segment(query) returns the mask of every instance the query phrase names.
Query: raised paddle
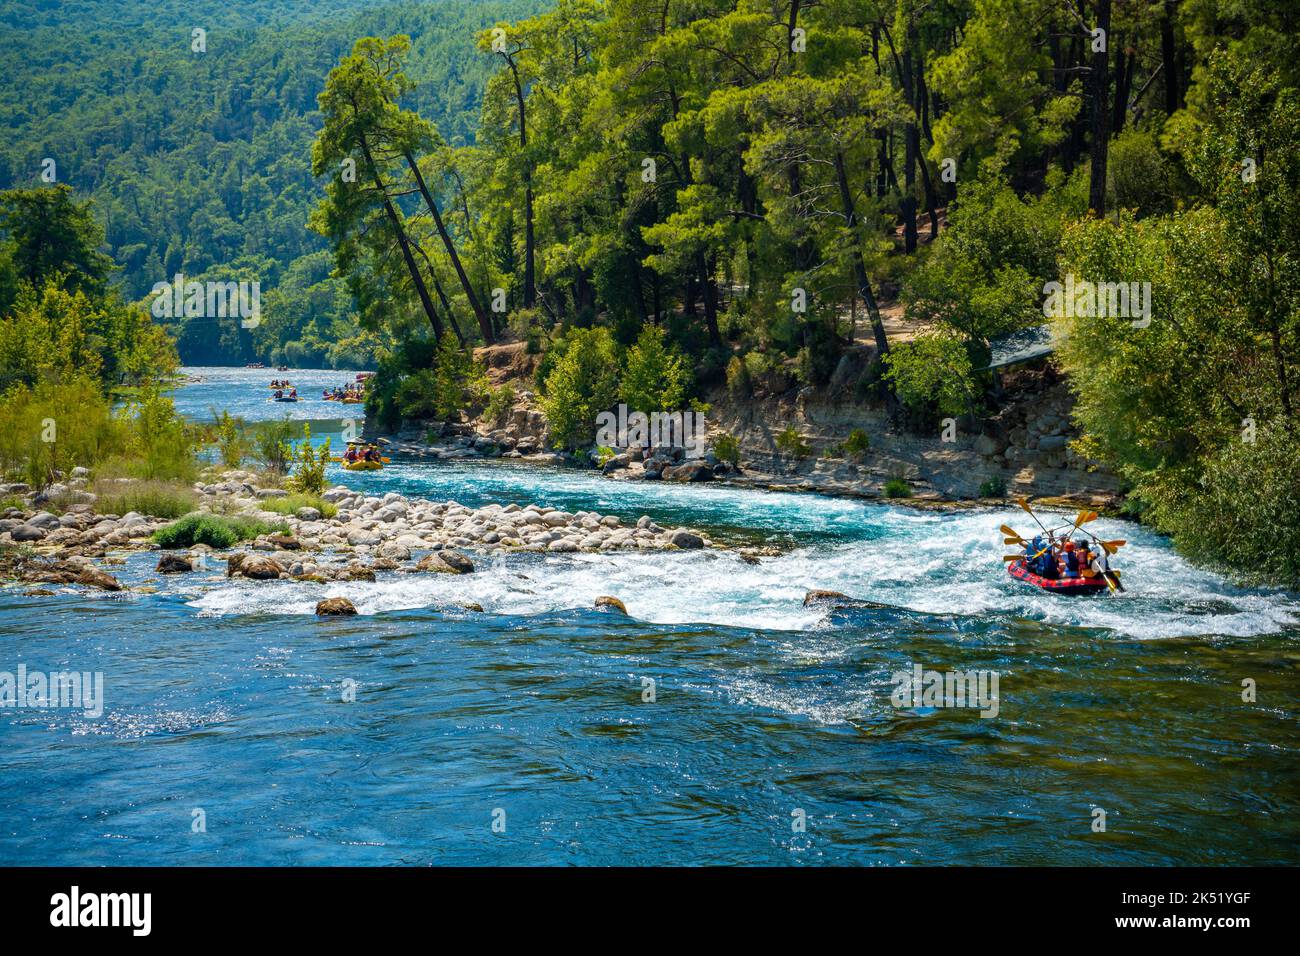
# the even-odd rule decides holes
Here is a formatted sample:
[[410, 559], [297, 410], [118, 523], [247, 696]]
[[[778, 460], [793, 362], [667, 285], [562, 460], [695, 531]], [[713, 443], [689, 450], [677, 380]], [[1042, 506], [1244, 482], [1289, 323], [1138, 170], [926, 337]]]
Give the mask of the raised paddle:
[[1048, 530], [1042, 523], [1030, 507], [1026, 498], [1019, 496], [1016, 500], [1018, 505], [1033, 518], [1043, 532], [1049, 534]]
[[1022, 537], [1013, 529], [1008, 525], [1004, 524], [1000, 526], [1000, 530], [1010, 539], [1014, 538], [1016, 541], [1008, 541], [1008, 543], [1018, 543], [1027, 540]]

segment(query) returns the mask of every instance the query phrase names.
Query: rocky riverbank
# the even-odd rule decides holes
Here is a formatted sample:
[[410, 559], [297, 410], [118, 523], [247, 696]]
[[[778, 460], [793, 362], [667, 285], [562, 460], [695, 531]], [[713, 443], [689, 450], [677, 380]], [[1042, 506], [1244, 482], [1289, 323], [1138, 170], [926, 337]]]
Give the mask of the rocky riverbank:
[[[474, 509], [453, 501], [437, 502], [399, 495], [367, 496], [341, 485], [328, 489], [321, 498], [337, 512], [328, 517], [315, 507], [303, 507], [291, 516], [265, 510], [261, 503], [287, 494], [279, 488], [259, 486], [256, 473], [230, 470], [194, 486], [200, 513], [257, 520], [277, 528], [231, 550], [219, 551], [203, 543], [161, 554], [158, 573], [184, 573], [224, 563], [226, 575], [254, 580], [373, 580], [377, 570], [464, 574], [475, 570], [471, 555], [509, 552], [586, 553], [637, 550], [691, 550], [715, 546], [706, 535], [686, 528], [664, 528], [645, 515], [629, 526], [616, 516], [587, 511], [570, 512], [538, 505], [493, 504]], [[117, 578], [94, 565], [120, 563], [119, 551], [160, 550], [153, 533], [172, 522], [135, 513], [120, 515], [96, 513], [93, 501], [78, 501], [59, 514], [46, 509], [25, 486], [9, 485], [7, 494], [26, 494], [27, 508], [9, 507], [0, 518], [0, 577], [35, 584], [76, 584], [120, 591]]]

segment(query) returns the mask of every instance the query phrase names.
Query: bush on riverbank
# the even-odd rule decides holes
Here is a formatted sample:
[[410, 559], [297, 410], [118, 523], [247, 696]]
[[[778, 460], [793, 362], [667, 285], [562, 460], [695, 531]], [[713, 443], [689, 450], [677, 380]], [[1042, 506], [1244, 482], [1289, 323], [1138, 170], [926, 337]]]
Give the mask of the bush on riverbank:
[[157, 530], [152, 540], [166, 550], [191, 547], [197, 544], [205, 544], [215, 549], [221, 550], [229, 548], [241, 541], [250, 540], [264, 534], [288, 532], [288, 526], [282, 523], [271, 524], [255, 519], [243, 517], [225, 517], [194, 512], [169, 525]]
[[279, 498], [269, 498], [259, 503], [262, 510], [288, 515], [293, 515], [302, 508], [309, 507], [316, 509], [325, 518], [334, 518], [338, 512], [338, 507], [333, 503], [326, 501], [316, 494], [295, 493]]
[[98, 513], [123, 515], [134, 512], [152, 517], [167, 519], [176, 519], [194, 511], [198, 504], [198, 496], [188, 484], [153, 480], [122, 482], [118, 481], [94, 483], [92, 490], [97, 496], [95, 506]]

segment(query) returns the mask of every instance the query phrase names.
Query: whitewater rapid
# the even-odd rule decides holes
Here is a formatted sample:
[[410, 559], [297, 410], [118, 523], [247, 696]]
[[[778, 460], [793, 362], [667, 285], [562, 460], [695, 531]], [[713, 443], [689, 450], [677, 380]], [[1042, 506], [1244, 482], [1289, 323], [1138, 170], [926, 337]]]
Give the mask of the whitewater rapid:
[[[363, 615], [432, 607], [459, 614], [466, 603], [477, 603], [489, 614], [529, 616], [590, 607], [597, 595], [617, 595], [637, 621], [669, 625], [709, 624], [743, 628], [804, 631], [828, 627], [826, 610], [802, 606], [805, 591], [823, 588], [925, 614], [1029, 619], [1048, 625], [1101, 629], [1132, 639], [1275, 633], [1300, 622], [1300, 597], [1285, 592], [1235, 587], [1214, 573], [1191, 567], [1162, 539], [1130, 523], [1100, 520], [1089, 526], [1105, 539], [1128, 539], [1114, 564], [1123, 570], [1127, 592], [1072, 598], [1040, 592], [1010, 578], [1000, 558], [1006, 551], [997, 525], [1018, 520], [1016, 514], [999, 510], [942, 514], [838, 501], [835, 509], [856, 508], [860, 517], [849, 540], [813, 542], [752, 564], [733, 551], [477, 556], [477, 572], [464, 576], [388, 573], [375, 582], [312, 583], [223, 581], [199, 585], [177, 579], [166, 584], [190, 592], [186, 601], [203, 615], [268, 614], [313, 614], [316, 602], [326, 596], [347, 596]], [[797, 495], [804, 507], [817, 509], [825, 499]]]

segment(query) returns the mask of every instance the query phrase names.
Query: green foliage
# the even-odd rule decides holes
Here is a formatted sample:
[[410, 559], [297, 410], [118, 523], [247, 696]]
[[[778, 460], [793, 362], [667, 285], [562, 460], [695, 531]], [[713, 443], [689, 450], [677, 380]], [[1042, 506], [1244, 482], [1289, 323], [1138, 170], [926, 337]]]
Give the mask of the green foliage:
[[[1300, 95], [1254, 65], [1215, 55], [1208, 66], [1201, 92], [1209, 111], [1182, 140], [1188, 168], [1201, 190], [1202, 204], [1166, 217], [1079, 222], [1065, 231], [1061, 269], [1085, 278], [1151, 283], [1151, 322], [1136, 328], [1128, 318], [1061, 318], [1061, 331], [1069, 336], [1059, 354], [1077, 395], [1074, 414], [1085, 430], [1084, 452], [1107, 461], [1128, 481], [1146, 519], [1194, 556], [1226, 564], [1243, 576], [1266, 576], [1292, 586], [1299, 584], [1294, 557], [1300, 526], [1294, 506], [1295, 420], [1300, 407], [1300, 312], [1293, 307], [1300, 284]], [[1267, 156], [1253, 182], [1243, 175], [1242, 157]]]
[[338, 512], [338, 507], [333, 503], [326, 501], [316, 494], [296, 493], [280, 497], [269, 498], [259, 502], [259, 508], [264, 511], [268, 511], [288, 515], [293, 515], [302, 508], [307, 507], [315, 508], [327, 519], [335, 517]]
[[1005, 498], [1007, 489], [1005, 480], [1000, 476], [993, 476], [982, 482], [978, 490], [978, 498]]
[[326, 489], [325, 474], [330, 460], [330, 438], [326, 438], [325, 442], [318, 449], [312, 444], [310, 426], [304, 423], [303, 439], [298, 445], [294, 454], [294, 470], [285, 483], [286, 489], [305, 495], [318, 496]]
[[585, 445], [595, 431], [597, 415], [614, 405], [618, 396], [618, 358], [613, 338], [606, 328], [574, 329], [569, 334], [564, 352], [546, 379], [546, 394], [542, 401], [542, 406], [549, 419], [552, 443], [557, 447], [573, 449]]
[[6, 475], [21, 478], [36, 487], [42, 487], [55, 479], [55, 471], [67, 473], [75, 465], [91, 467], [112, 455], [123, 451], [129, 439], [128, 425], [113, 410], [97, 383], [83, 373], [61, 381], [47, 380], [30, 387], [22, 384], [14, 385], [0, 399], [0, 467]]
[[635, 343], [627, 352], [620, 383], [621, 397], [631, 411], [640, 411], [648, 414], [655, 411], [674, 411], [682, 407], [688, 386], [689, 371], [680, 352], [667, 342], [665, 330], [660, 327], [646, 325], [642, 330]]
[[901, 477], [897, 476], [889, 478], [882, 486], [883, 495], [887, 498], [910, 498], [912, 495], [912, 490], [909, 483]]
[[289, 461], [292, 454], [292, 442], [296, 432], [296, 424], [287, 415], [281, 419], [256, 423], [251, 430], [252, 455], [267, 471], [274, 475], [283, 475], [288, 471]]
[[195, 510], [198, 503], [198, 496], [188, 484], [177, 482], [138, 480], [117, 480], [96, 483], [91, 490], [98, 496], [94, 506], [99, 513], [123, 515], [133, 512], [164, 519], [176, 519]]
[[515, 386], [512, 382], [506, 382], [499, 386], [489, 388], [487, 394], [487, 401], [482, 416], [484, 420], [495, 426], [500, 426], [508, 416], [513, 408], [517, 397]]
[[794, 426], [790, 425], [778, 432], [775, 438], [775, 445], [780, 455], [795, 458], [804, 458], [811, 454], [811, 449], [807, 442]]
[[283, 523], [272, 524], [246, 517], [230, 517], [194, 512], [154, 532], [152, 540], [164, 549], [188, 548], [198, 544], [205, 544], [217, 550], [227, 549], [244, 540], [250, 540], [264, 534], [286, 533], [289, 527]]
[[248, 434], [248, 428], [243, 419], [230, 414], [228, 410], [222, 410], [219, 414], [213, 409], [213, 423], [210, 430], [210, 441], [216, 445], [221, 464], [231, 468], [239, 468], [249, 454], [252, 446]]
[[[176, 323], [187, 364], [239, 364], [254, 359], [351, 367], [372, 352], [343, 279], [326, 279], [313, 260], [325, 251], [321, 238], [302, 228], [319, 193], [304, 158], [321, 121], [316, 97], [333, 60], [360, 35], [405, 32], [417, 38], [406, 68], [418, 83], [408, 103], [435, 121], [452, 142], [472, 141], [491, 60], [474, 53], [475, 32], [499, 19], [526, 16], [542, 4], [537, 0], [444, 0], [435, 6], [374, 4], [363, 0], [232, 0], [228, 2], [164, 0], [145, 9], [92, 0], [74, 8], [19, 3], [0, 13], [0, 84], [7, 106], [0, 118], [0, 188], [34, 180], [45, 156], [58, 160], [58, 179], [86, 191], [107, 229], [105, 250], [120, 264], [124, 298], [135, 302], [176, 273], [220, 275], [241, 256], [257, 263], [263, 298], [263, 327], [251, 332], [201, 319]], [[200, 23], [208, 30], [209, 53], [197, 56], [174, 26], [181, 21]], [[0, 315], [4, 309], [4, 268], [0, 264]], [[294, 276], [305, 259], [311, 276]]]
[[867, 433], [861, 428], [854, 428], [845, 440], [838, 445], [839, 452], [849, 457], [860, 458], [870, 449], [870, 439]]
[[975, 388], [974, 374], [967, 348], [959, 338], [951, 332], [926, 331], [910, 341], [897, 345], [885, 356], [886, 378], [893, 382], [900, 400], [911, 407], [922, 408], [932, 403], [940, 413], [953, 416], [965, 413], [973, 405]]
[[734, 467], [739, 464], [740, 452], [739, 440], [729, 433], [724, 433], [717, 436], [713, 444], [713, 453], [719, 461], [728, 463]]
[[726, 367], [726, 382], [729, 394], [736, 399], [742, 399], [748, 396], [752, 390], [752, 383], [744, 360], [739, 356], [733, 355], [729, 360]]

